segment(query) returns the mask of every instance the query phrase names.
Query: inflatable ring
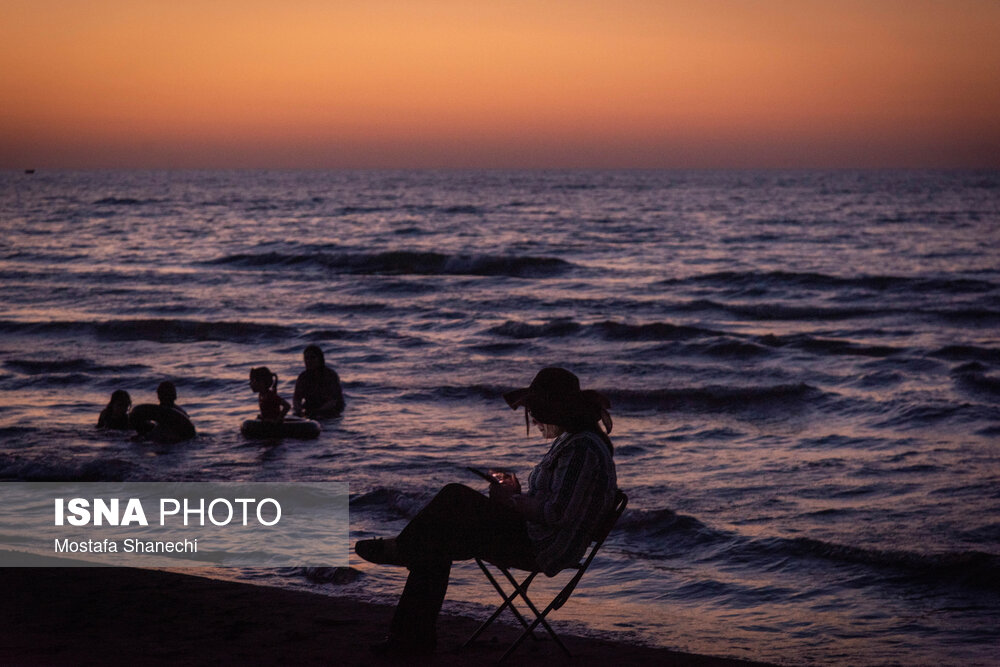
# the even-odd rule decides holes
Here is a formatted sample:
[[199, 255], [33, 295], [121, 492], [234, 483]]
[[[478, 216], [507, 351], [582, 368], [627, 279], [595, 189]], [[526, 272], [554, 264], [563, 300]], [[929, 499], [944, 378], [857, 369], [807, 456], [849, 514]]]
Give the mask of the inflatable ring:
[[277, 439], [286, 438], [306, 440], [318, 438], [322, 429], [317, 421], [289, 417], [280, 422], [266, 421], [259, 419], [251, 419], [243, 422], [241, 428], [242, 435], [249, 439]]

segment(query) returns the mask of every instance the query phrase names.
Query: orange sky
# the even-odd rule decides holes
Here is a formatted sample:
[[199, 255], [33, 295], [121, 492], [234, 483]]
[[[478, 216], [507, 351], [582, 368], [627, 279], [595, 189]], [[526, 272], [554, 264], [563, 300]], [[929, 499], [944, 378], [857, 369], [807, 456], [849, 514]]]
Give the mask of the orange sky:
[[995, 0], [558, 0], [288, 0], [1, 0], [0, 10], [0, 167], [773, 167], [1000, 166], [1000, 3]]

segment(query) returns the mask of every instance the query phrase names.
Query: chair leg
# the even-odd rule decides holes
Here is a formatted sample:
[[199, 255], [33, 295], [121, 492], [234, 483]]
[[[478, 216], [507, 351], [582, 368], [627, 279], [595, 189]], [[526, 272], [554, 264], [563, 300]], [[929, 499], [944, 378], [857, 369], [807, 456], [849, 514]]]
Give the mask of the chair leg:
[[[513, 604], [513, 600], [519, 595], [524, 596], [524, 592], [534, 577], [534, 573], [526, 579], [523, 585], [518, 585], [514, 581], [514, 591], [508, 595], [503, 589], [483, 562], [476, 558], [477, 563], [487, 578], [504, 601], [462, 646], [467, 647], [481, 635], [508, 607], [518, 620], [523, 628], [537, 641], [537, 638], [529, 628], [530, 624]], [[510, 579], [509, 572], [505, 572]]]
[[[546, 620], [545, 617], [554, 607], [554, 603], [550, 603], [543, 612], [539, 612], [537, 608], [526, 594], [526, 591], [519, 591], [521, 596], [529, 607], [535, 616], [535, 620], [531, 623], [509, 649], [505, 653], [501, 658], [499, 662], [503, 662], [529, 635], [533, 637], [533, 631], [540, 623], [548, 634], [568, 657], [573, 656]], [[505, 573], [510, 580], [516, 584], [510, 574], [505, 571]]]
[[[533, 632], [540, 624], [568, 658], [573, 656], [549, 624], [545, 618], [556, 606], [559, 596], [541, 612], [527, 595], [528, 587], [538, 573], [530, 573], [523, 582], [518, 582], [507, 568], [498, 567], [513, 588], [513, 592], [507, 594], [494, 576], [480, 559], [475, 559], [478, 565], [504, 601], [462, 646], [466, 647], [478, 638], [502, 613], [507, 607], [516, 616], [524, 629], [522, 633], [498, 661], [503, 662], [529, 637], [537, 641], [538, 637]], [[517, 609], [513, 601], [520, 596], [535, 617], [530, 624]]]

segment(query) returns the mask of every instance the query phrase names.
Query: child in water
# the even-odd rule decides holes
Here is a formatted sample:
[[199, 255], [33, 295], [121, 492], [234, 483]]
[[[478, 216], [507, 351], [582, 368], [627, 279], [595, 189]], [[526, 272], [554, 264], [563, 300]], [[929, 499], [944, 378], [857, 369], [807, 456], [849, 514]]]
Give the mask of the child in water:
[[278, 395], [276, 390], [278, 382], [278, 376], [270, 371], [267, 367], [257, 367], [250, 370], [250, 388], [259, 394], [260, 419], [264, 421], [281, 422], [289, 411], [291, 407], [287, 401]]
[[139, 438], [162, 444], [172, 444], [195, 438], [196, 431], [186, 411], [177, 404], [177, 389], [172, 381], [163, 381], [158, 386], [156, 391], [159, 403], [155, 405], [151, 404], [142, 404], [134, 407], [130, 414], [130, 423], [137, 432]]
[[130, 396], [128, 392], [122, 389], [118, 389], [113, 392], [109, 402], [105, 408], [101, 411], [97, 425], [98, 428], [120, 430], [130, 430], [129, 417], [129, 411], [132, 404]]

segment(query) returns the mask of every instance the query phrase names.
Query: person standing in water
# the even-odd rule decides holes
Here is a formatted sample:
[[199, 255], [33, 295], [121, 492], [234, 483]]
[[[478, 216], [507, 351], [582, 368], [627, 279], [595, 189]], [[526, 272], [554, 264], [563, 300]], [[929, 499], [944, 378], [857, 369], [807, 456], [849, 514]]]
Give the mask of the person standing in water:
[[316, 345], [309, 345], [304, 349], [303, 357], [306, 370], [299, 375], [295, 385], [293, 399], [293, 409], [296, 416], [304, 416], [311, 419], [340, 416], [345, 406], [343, 394], [339, 377], [335, 371], [326, 365], [323, 351]]

